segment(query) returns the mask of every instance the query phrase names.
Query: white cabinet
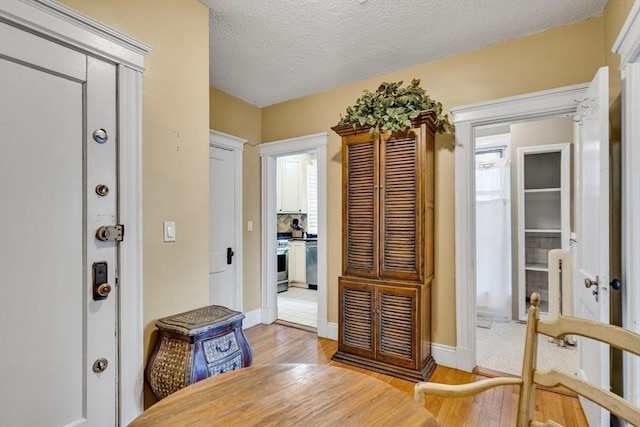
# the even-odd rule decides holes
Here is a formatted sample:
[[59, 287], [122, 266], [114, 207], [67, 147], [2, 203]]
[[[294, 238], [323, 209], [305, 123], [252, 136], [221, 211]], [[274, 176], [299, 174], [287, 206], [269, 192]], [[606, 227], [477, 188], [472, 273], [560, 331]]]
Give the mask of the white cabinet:
[[518, 148], [518, 291], [518, 306], [520, 319], [524, 318], [529, 304], [528, 298], [534, 290], [541, 295], [541, 312], [548, 312], [549, 291], [548, 286], [548, 252], [552, 249], [569, 249], [570, 191], [569, 143]]
[[306, 284], [306, 241], [298, 241], [294, 240], [289, 242], [289, 283], [295, 283]]
[[277, 187], [278, 185], [277, 203], [278, 213], [306, 213], [307, 209], [307, 176], [306, 169], [308, 156], [305, 154], [282, 157], [277, 159]]

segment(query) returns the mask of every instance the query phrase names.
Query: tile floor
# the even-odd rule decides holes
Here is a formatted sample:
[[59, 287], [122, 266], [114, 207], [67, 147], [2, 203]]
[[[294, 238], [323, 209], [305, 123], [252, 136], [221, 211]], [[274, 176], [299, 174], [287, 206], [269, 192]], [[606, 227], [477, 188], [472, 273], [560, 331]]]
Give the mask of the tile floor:
[[303, 288], [294, 287], [290, 286], [287, 291], [278, 293], [278, 319], [289, 322], [317, 328], [317, 291]]

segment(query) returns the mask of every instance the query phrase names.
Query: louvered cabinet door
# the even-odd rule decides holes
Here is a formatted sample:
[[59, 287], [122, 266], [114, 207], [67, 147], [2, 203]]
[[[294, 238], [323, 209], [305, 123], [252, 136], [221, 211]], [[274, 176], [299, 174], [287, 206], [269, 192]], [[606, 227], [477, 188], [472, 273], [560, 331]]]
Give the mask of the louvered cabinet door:
[[375, 358], [374, 326], [375, 318], [374, 314], [375, 292], [375, 286], [370, 284], [350, 280], [340, 277], [339, 282], [339, 350], [352, 354], [370, 358]]
[[418, 282], [422, 280], [424, 235], [424, 179], [422, 162], [424, 146], [421, 140], [421, 132], [419, 128], [406, 133], [393, 135], [383, 140], [381, 145], [380, 180], [380, 213], [381, 217], [380, 246], [380, 278], [407, 280]]
[[345, 275], [352, 275], [362, 277], [377, 277], [378, 231], [379, 222], [378, 211], [378, 150], [377, 137], [367, 133], [348, 137], [343, 139], [343, 174], [343, 270]]
[[376, 289], [376, 306], [377, 324], [376, 337], [377, 347], [376, 356], [378, 360], [413, 369], [419, 368], [417, 353], [421, 326], [418, 321], [418, 287], [402, 287], [378, 285]]

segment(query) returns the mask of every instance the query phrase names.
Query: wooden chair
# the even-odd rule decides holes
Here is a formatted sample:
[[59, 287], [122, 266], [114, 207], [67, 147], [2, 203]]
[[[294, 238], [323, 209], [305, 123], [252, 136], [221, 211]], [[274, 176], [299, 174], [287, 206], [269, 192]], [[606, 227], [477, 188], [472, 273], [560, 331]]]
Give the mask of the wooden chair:
[[512, 385], [520, 385], [517, 421], [517, 426], [558, 426], [557, 422], [549, 421], [542, 423], [534, 421], [534, 397], [536, 385], [551, 387], [563, 386], [604, 408], [633, 425], [640, 425], [640, 409], [611, 392], [577, 377], [554, 369], [544, 372], [536, 370], [537, 342], [537, 334], [541, 334], [557, 339], [562, 338], [566, 335], [576, 335], [597, 340], [617, 348], [640, 356], [640, 335], [619, 327], [567, 316], [560, 316], [554, 321], [539, 320], [539, 294], [534, 292], [531, 297], [531, 305], [528, 316], [522, 374], [522, 378], [494, 378], [481, 380], [473, 383], [458, 385], [452, 385], [424, 382], [416, 384], [414, 397], [419, 402], [428, 394], [444, 397], [464, 397], [471, 396], [497, 386]]

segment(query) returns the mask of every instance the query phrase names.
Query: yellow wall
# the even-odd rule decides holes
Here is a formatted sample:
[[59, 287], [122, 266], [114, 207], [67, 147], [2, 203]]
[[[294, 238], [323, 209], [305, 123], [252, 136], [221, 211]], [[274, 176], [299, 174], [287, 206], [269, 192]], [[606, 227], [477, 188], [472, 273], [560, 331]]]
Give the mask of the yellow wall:
[[[245, 312], [259, 309], [261, 305], [261, 290], [260, 283], [261, 259], [260, 210], [261, 192], [260, 181], [260, 163], [259, 152], [256, 146], [260, 142], [262, 122], [261, 109], [210, 86], [209, 98], [210, 106], [210, 128], [246, 139], [243, 156], [243, 281], [244, 291], [243, 308]], [[254, 231], [250, 232], [246, 228], [247, 221], [254, 221]]]
[[[202, 230], [208, 230], [208, 80], [208, 10], [196, 0], [63, 0], [64, 4], [150, 45], [153, 49], [146, 57], [143, 78], [143, 258], [144, 265], [143, 316], [145, 331], [145, 352], [149, 352], [150, 338], [158, 318], [206, 305], [208, 301], [208, 233]], [[176, 221], [176, 243], [163, 243], [162, 221]]]
[[[330, 130], [346, 107], [355, 101], [363, 89], [374, 90], [381, 81], [409, 81], [413, 78], [421, 78], [424, 89], [448, 108], [508, 96], [590, 81], [596, 71], [604, 62], [603, 18], [601, 17], [538, 34], [502, 43], [352, 84], [317, 94], [268, 107], [263, 109], [262, 141], [272, 141], [320, 132], [330, 132], [328, 152], [328, 249], [329, 255], [328, 278], [329, 295], [328, 312], [329, 321], [337, 323], [337, 278], [341, 272], [341, 183], [340, 138]], [[449, 135], [436, 138], [436, 221], [435, 225], [436, 275], [433, 287], [433, 341], [454, 347], [456, 340], [454, 253], [454, 155], [451, 142], [453, 138]]]

